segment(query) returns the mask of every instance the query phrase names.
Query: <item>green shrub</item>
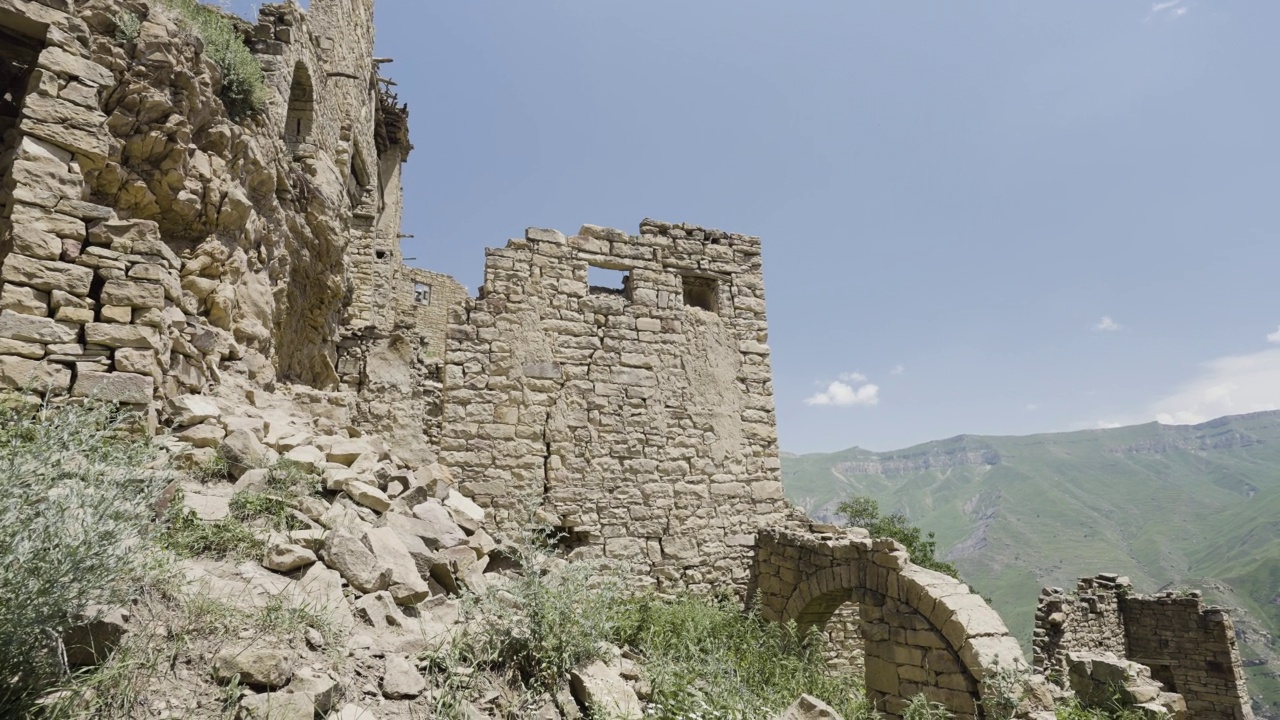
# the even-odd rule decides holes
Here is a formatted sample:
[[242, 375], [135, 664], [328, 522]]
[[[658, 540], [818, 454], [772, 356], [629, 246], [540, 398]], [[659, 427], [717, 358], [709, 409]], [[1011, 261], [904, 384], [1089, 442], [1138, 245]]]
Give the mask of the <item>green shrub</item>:
[[156, 556], [149, 551], [144, 536], [153, 516], [152, 503], [171, 478], [145, 468], [154, 453], [148, 440], [132, 431], [138, 419], [107, 404], [90, 402], [80, 405], [0, 410], [0, 537], [0, 655], [0, 710], [24, 702], [27, 696], [64, 674], [59, 639], [74, 617], [93, 605], [119, 605], [136, 592], [155, 565]]
[[129, 11], [122, 11], [115, 13], [112, 17], [116, 27], [115, 36], [116, 41], [125, 44], [134, 42], [139, 37], [141, 26], [141, 20], [139, 16]]
[[650, 595], [632, 598], [620, 606], [614, 641], [631, 647], [644, 658], [644, 670], [653, 688], [651, 717], [753, 718], [772, 717], [805, 693], [821, 698], [848, 719], [871, 717], [871, 709], [864, 696], [860, 680], [828, 669], [823, 653], [823, 638], [816, 630], [800, 631], [794, 623], [783, 624], [766, 621], [757, 613], [743, 613], [739, 600], [729, 595], [714, 601], [689, 595], [670, 600]]
[[455, 645], [457, 659], [472, 667], [498, 667], [516, 674], [532, 695], [555, 690], [566, 680], [571, 670], [601, 656], [601, 646], [613, 634], [617, 606], [621, 598], [621, 586], [618, 580], [597, 564], [588, 562], [566, 563], [554, 559], [544, 541], [536, 541], [530, 535], [524, 544], [513, 550], [522, 572], [516, 579], [499, 590], [469, 597], [467, 612], [471, 617], [484, 617], [487, 622], [471, 625]]
[[1140, 720], [1145, 717], [1142, 713], [1131, 708], [1120, 707], [1118, 703], [1113, 703], [1110, 708], [1087, 708], [1074, 697], [1057, 703], [1055, 710], [1056, 720]]
[[259, 112], [265, 107], [266, 97], [265, 80], [261, 65], [244, 43], [231, 18], [215, 9], [194, 0], [160, 0], [167, 6], [177, 11], [204, 43], [204, 54], [216, 63], [223, 73], [222, 99], [232, 119], [239, 121]]
[[906, 515], [900, 512], [881, 516], [877, 500], [866, 497], [848, 497], [837, 506], [836, 512], [846, 518], [848, 525], [862, 527], [868, 530], [874, 538], [888, 537], [898, 541], [906, 548], [914, 564], [947, 574], [953, 577], [959, 577], [957, 568], [953, 564], [936, 557], [936, 545], [935, 534], [931, 531], [926, 533], [919, 528], [911, 525]]
[[918, 694], [909, 699], [908, 704], [904, 710], [902, 716], [903, 720], [950, 720], [953, 716], [942, 703], [931, 702], [922, 694]]

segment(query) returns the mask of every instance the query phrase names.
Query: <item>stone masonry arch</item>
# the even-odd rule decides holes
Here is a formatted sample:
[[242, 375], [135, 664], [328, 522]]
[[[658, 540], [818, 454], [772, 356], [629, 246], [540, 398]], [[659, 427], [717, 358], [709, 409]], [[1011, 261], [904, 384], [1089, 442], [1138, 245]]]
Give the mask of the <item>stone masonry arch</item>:
[[913, 565], [901, 545], [890, 539], [872, 540], [864, 529], [852, 528], [825, 532], [772, 529], [758, 533], [752, 579], [763, 616], [773, 621], [796, 621], [800, 626], [823, 628], [836, 610], [850, 600], [859, 604], [860, 632], [864, 645], [866, 690], [877, 710], [890, 716], [900, 716], [908, 700], [919, 693], [942, 704], [960, 720], [982, 718], [982, 680], [986, 673], [1009, 667], [1027, 667], [1020, 647], [996, 612], [965, 584], [944, 574]]

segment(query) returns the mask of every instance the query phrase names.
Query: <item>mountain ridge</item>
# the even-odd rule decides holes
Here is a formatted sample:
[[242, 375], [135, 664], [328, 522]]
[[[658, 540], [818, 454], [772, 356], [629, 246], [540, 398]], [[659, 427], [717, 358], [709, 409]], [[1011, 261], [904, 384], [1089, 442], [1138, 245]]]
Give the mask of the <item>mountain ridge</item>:
[[1203, 589], [1209, 600], [1233, 607], [1253, 694], [1262, 698], [1269, 717], [1280, 712], [1280, 535], [1280, 410], [1222, 417], [1192, 425], [1165, 425], [1157, 422], [1114, 428], [1003, 436], [961, 435], [881, 453], [854, 447], [834, 452], [782, 457], [785, 494], [817, 519], [832, 520], [839, 499], [853, 494], [877, 498], [883, 511], [904, 511], [913, 523], [937, 533], [939, 552], [957, 565], [964, 578], [987, 595], [1023, 643], [1029, 643], [1036, 593], [1045, 585], [1073, 587], [1076, 578], [1110, 570], [1131, 576], [1142, 593], [1178, 586]]

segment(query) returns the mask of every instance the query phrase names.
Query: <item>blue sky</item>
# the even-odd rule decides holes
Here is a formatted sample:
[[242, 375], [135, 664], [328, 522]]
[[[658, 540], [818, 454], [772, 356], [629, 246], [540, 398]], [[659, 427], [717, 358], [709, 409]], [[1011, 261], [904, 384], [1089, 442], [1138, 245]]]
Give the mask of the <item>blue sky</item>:
[[460, 1], [379, 0], [378, 51], [397, 60], [385, 68], [410, 106], [414, 151], [407, 168], [406, 254], [475, 288], [482, 272], [483, 250], [536, 225], [571, 231], [587, 222], [634, 230], [646, 215], [762, 236], [781, 447], [792, 452], [830, 451], [854, 445], [882, 451], [961, 433], [1022, 434], [1161, 420], [1183, 422], [1280, 406], [1280, 196], [1280, 95], [1275, 91], [1280, 3], [1233, 0], [912, 3], [839, 0]]

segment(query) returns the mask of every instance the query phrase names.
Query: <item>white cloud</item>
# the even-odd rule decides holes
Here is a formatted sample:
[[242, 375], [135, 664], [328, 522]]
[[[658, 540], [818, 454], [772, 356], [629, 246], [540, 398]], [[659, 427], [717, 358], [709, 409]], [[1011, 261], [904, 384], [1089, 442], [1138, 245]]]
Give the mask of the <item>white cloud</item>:
[[1121, 325], [1115, 321], [1109, 316], [1104, 315], [1097, 324], [1094, 325], [1094, 330], [1104, 332], [1114, 332], [1123, 329]]
[[1025, 410], [1029, 412], [1035, 411], [1039, 409], [1039, 405], [1035, 403], [1030, 403], [1025, 406]]
[[1102, 420], [1098, 420], [1095, 423], [1095, 429], [1110, 429], [1122, 427], [1122, 424], [1118, 422]]
[[[896, 376], [900, 376], [905, 374], [906, 370], [905, 366], [901, 364], [896, 364], [890, 372], [891, 375]], [[1280, 330], [1277, 331], [1280, 332]]]
[[831, 382], [824, 391], [815, 394], [805, 399], [805, 404], [813, 406], [826, 406], [847, 407], [859, 405], [872, 406], [879, 404], [879, 386], [868, 382], [866, 376], [859, 373], [841, 373], [838, 380]]
[[1247, 355], [1222, 357], [1204, 364], [1199, 376], [1186, 383], [1174, 393], [1154, 404], [1150, 410], [1150, 415], [1163, 424], [1197, 424], [1220, 416], [1280, 409], [1280, 349], [1271, 349]]
[[1266, 336], [1266, 340], [1270, 343], [1276, 344], [1280, 344], [1280, 327], [1278, 327], [1276, 331], [1270, 333]]
[[1164, 0], [1152, 4], [1146, 22], [1157, 17], [1162, 17], [1168, 20], [1173, 20], [1183, 16], [1191, 9], [1181, 0]]

